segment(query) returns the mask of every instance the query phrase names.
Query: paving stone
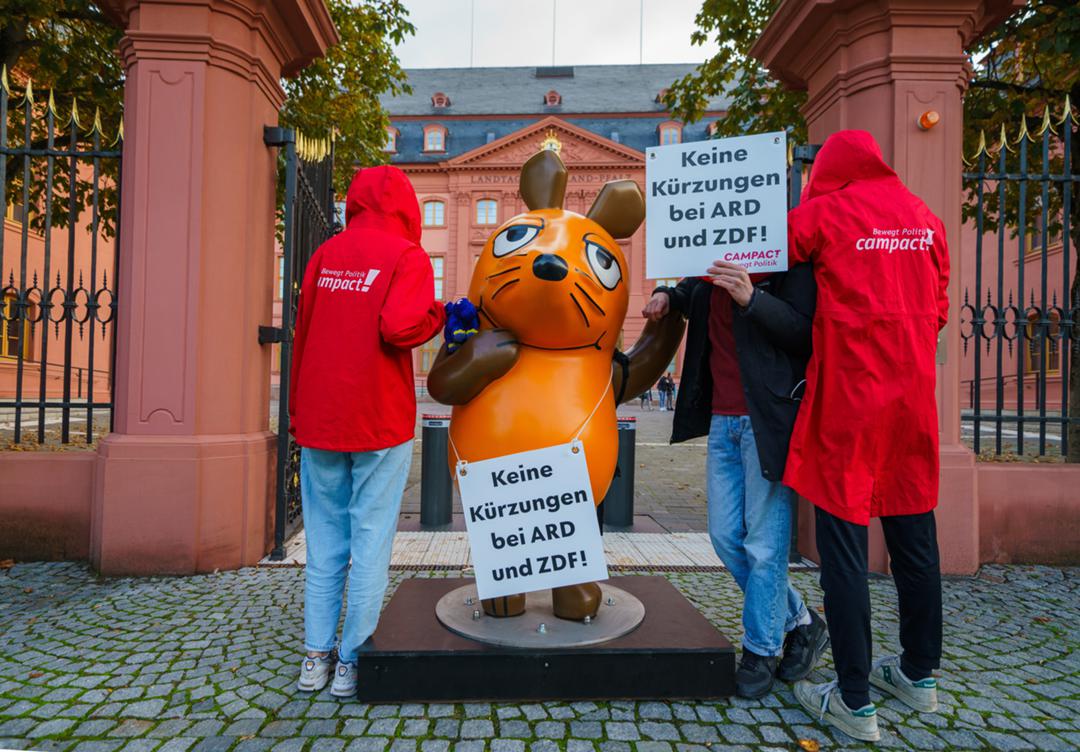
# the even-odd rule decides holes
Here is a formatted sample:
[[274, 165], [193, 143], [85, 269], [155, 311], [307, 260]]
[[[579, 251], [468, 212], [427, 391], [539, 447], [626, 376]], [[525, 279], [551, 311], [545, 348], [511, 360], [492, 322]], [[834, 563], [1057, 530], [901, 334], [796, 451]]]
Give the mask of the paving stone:
[[157, 698], [128, 704], [124, 709], [124, 714], [129, 717], [140, 718], [148, 718], [153, 719], [159, 717], [164, 709], [166, 704], [163, 699]]
[[314, 740], [310, 748], [310, 752], [340, 752], [344, 749], [345, 741], [337, 738], [319, 738]]
[[536, 724], [534, 728], [534, 733], [536, 737], [543, 739], [563, 739], [566, 735], [566, 724], [562, 722], [552, 721], [541, 721]]
[[420, 718], [409, 718], [402, 724], [401, 736], [408, 737], [421, 737], [427, 735], [429, 729], [431, 725], [431, 720]]
[[641, 738], [637, 727], [633, 723], [612, 721], [605, 724], [606, 735], [609, 739], [619, 741], [635, 741]]
[[75, 752], [114, 752], [124, 743], [120, 740], [95, 740], [79, 742], [70, 749]]
[[436, 737], [458, 738], [459, 736], [461, 723], [455, 719], [443, 718], [439, 718], [436, 722], [433, 734]]
[[680, 741], [681, 737], [677, 729], [673, 724], [649, 721], [643, 721], [638, 726], [640, 731], [648, 739], [657, 740]]
[[302, 752], [303, 746], [309, 742], [307, 738], [294, 737], [285, 739], [280, 741], [276, 741], [270, 752]]
[[493, 739], [490, 745], [490, 752], [525, 752], [525, 742], [521, 740], [511, 739]]
[[621, 741], [605, 741], [598, 744], [600, 752], [631, 752], [631, 746], [629, 743]]
[[33, 730], [28, 733], [28, 737], [36, 739], [49, 736], [59, 735], [74, 725], [75, 721], [71, 719], [54, 719], [37, 725]]
[[[137, 738], [130, 741], [122, 748], [121, 752], [151, 752], [163, 744], [163, 740], [159, 739], [145, 737], [143, 738]], [[250, 752], [263, 752], [251, 750]]]
[[667, 742], [655, 741], [640, 741], [635, 744], [636, 752], [672, 752], [671, 744]]
[[454, 752], [484, 752], [485, 742], [478, 740], [469, 740], [465, 741], [459, 741], [454, 744], [453, 748]]
[[157, 752], [187, 752], [198, 740], [192, 737], [181, 737], [177, 736], [167, 740], [159, 747]]
[[298, 735], [306, 737], [320, 737], [332, 735], [336, 733], [337, 725], [337, 721], [332, 719], [318, 719], [305, 722]]
[[427, 706], [426, 715], [430, 718], [441, 718], [454, 715], [454, 706], [450, 704], [431, 704]]
[[238, 740], [234, 737], [218, 736], [203, 738], [192, 748], [191, 752], [225, 752]]
[[252, 738], [250, 739], [241, 739], [232, 752], [268, 752], [275, 744], [276, 740], [272, 738]]
[[572, 721], [570, 724], [570, 736], [585, 739], [598, 739], [602, 737], [603, 732], [601, 723], [596, 721]]
[[694, 723], [688, 723], [680, 725], [679, 729], [684, 737], [691, 742], [712, 742], [719, 741], [719, 737], [714, 726]]
[[371, 722], [367, 734], [372, 735], [394, 737], [401, 722], [397, 717], [393, 718], [380, 718]]
[[420, 752], [448, 752], [450, 744], [449, 741], [441, 739], [429, 739], [421, 742], [420, 745]]
[[538, 740], [530, 743], [529, 748], [530, 752], [559, 752], [559, 747], [558, 743], [552, 740]]
[[523, 738], [528, 738], [532, 736], [530, 724], [524, 721], [516, 720], [508, 720], [500, 723], [500, 737]]
[[464, 721], [461, 725], [461, 730], [460, 734], [462, 739], [485, 739], [494, 736], [494, 726], [491, 720], [479, 720], [474, 719]]
[[385, 737], [376, 737], [365, 737], [357, 738], [351, 741], [346, 748], [346, 752], [382, 752], [387, 746], [390, 740]]

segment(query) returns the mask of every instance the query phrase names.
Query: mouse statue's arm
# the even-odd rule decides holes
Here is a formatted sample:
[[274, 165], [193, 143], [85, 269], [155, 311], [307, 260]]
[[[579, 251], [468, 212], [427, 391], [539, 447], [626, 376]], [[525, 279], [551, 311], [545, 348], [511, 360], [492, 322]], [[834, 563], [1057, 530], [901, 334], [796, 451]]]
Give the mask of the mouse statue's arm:
[[617, 357], [613, 367], [613, 391], [620, 402], [627, 402], [637, 397], [656, 383], [671, 362], [681, 342], [686, 324], [681, 313], [671, 311], [658, 322], [648, 321], [637, 341], [621, 358]]
[[445, 343], [440, 349], [428, 375], [427, 388], [432, 397], [441, 404], [460, 405], [469, 402], [491, 383], [508, 372], [517, 361], [519, 354], [519, 343], [507, 329], [482, 330], [451, 352]]

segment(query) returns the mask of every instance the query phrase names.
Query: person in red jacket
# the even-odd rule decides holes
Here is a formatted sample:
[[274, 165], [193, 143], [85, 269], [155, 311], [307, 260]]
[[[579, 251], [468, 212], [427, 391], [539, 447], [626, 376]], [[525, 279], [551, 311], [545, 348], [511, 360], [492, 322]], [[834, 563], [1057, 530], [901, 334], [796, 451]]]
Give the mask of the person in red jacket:
[[435, 300], [432, 264], [420, 244], [421, 226], [417, 195], [405, 174], [392, 166], [359, 170], [347, 191], [346, 229], [320, 246], [308, 263], [299, 297], [289, 392], [290, 431], [301, 448], [301, 493], [307, 545], [305, 604], [305, 649], [298, 689], [317, 692], [328, 683], [346, 579], [348, 583], [348, 604], [331, 691], [336, 697], [355, 694], [357, 649], [375, 631], [386, 587], [393, 536], [412, 457], [416, 407], [411, 350], [433, 337], [444, 323], [444, 307]]
[[[805, 393], [791, 440], [784, 482], [816, 506], [816, 533], [825, 609], [838, 679], [825, 685], [796, 684], [795, 695], [805, 707], [857, 739], [872, 741], [879, 739], [875, 708], [869, 697], [870, 682], [923, 712], [937, 709], [935, 670], [940, 664], [942, 634], [941, 582], [934, 512], [938, 497], [938, 426], [935, 392], [937, 334], [947, 319], [948, 252], [942, 223], [884, 161], [874, 137], [864, 131], [841, 131], [829, 137], [817, 156], [800, 206], [789, 213], [790, 264], [811, 261], [818, 288]], [[880, 516], [898, 592], [902, 654], [871, 663], [872, 647], [867, 572], [869, 518]]]

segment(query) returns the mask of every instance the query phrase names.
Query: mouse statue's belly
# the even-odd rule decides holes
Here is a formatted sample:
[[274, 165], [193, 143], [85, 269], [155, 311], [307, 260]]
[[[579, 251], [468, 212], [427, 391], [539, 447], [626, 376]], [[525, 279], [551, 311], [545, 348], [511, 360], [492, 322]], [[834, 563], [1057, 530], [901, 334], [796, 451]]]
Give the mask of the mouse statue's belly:
[[452, 469], [458, 460], [477, 461], [568, 443], [578, 434], [584, 448], [594, 502], [600, 504], [615, 472], [618, 444], [615, 400], [611, 392], [611, 353], [607, 351], [560, 353], [523, 347], [520, 358], [506, 374], [492, 383], [473, 399], [452, 409], [450, 463]]

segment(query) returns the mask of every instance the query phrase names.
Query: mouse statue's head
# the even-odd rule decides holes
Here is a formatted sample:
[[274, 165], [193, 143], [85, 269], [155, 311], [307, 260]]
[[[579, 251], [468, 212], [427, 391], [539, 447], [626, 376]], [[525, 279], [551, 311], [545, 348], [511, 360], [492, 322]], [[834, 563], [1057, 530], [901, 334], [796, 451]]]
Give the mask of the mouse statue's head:
[[475, 266], [468, 297], [478, 308], [482, 328], [504, 328], [510, 330], [522, 345], [547, 350], [614, 350], [628, 306], [628, 264], [616, 240], [630, 237], [644, 220], [645, 206], [640, 189], [631, 179], [606, 183], [586, 216], [562, 209], [568, 171], [556, 153], [547, 149], [533, 156], [522, 168], [520, 193], [530, 211], [504, 222], [487, 241]]

